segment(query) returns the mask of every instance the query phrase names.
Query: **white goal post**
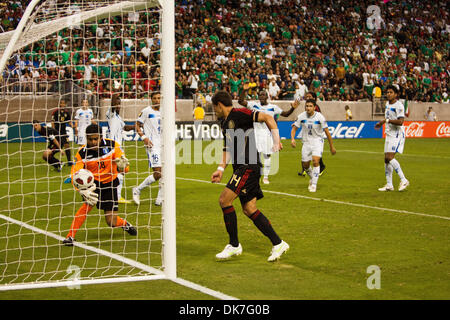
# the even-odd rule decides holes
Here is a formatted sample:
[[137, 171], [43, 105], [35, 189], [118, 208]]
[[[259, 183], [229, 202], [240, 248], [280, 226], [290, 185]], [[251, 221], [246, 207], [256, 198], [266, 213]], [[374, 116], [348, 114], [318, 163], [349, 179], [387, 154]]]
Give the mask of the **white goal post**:
[[[1, 122], [7, 123], [9, 130], [18, 130], [17, 138], [6, 134], [5, 140], [0, 140], [0, 165], [6, 165], [0, 171], [0, 199], [5, 204], [0, 211], [0, 291], [91, 284], [166, 279], [181, 282], [177, 277], [176, 240], [175, 141], [175, 0], [132, 0], [126, 1], [104, 0], [31, 0], [16, 30], [0, 34], [0, 73], [1, 77], [0, 110]], [[55, 92], [50, 89], [50, 80], [41, 81], [36, 79], [38, 85], [44, 83], [42, 92], [35, 82], [27, 88], [21, 74], [14, 83], [4, 76], [17, 71], [12, 66], [8, 71], [8, 63], [16, 59], [19, 67], [24, 48], [28, 48], [40, 40], [48, 47], [45, 39], [65, 29], [90, 23], [96, 26], [100, 20], [105, 20], [112, 24], [116, 16], [127, 17], [134, 13], [140, 13], [147, 17], [158, 16], [154, 29], [158, 34], [151, 40], [158, 44], [159, 63], [160, 73], [152, 80], [160, 83], [161, 102], [162, 168], [161, 186], [164, 198], [160, 213], [154, 213], [151, 190], [147, 210], [127, 204], [123, 207], [140, 231], [139, 221], [144, 221], [143, 228], [149, 237], [128, 242], [126, 236], [117, 231], [110, 231], [104, 226], [103, 215], [96, 213], [86, 219], [94, 223], [97, 218], [97, 225], [91, 233], [75, 243], [72, 249], [61, 245], [74, 214], [81, 203], [79, 197], [68, 184], [62, 184], [69, 171], [55, 172], [42, 160], [41, 153], [46, 147], [43, 143], [35, 144], [36, 133], [26, 136], [23, 127], [25, 122], [30, 125], [32, 119], [41, 114], [49, 114], [50, 101], [61, 101], [61, 81], [57, 79]], [[124, 146], [125, 150], [133, 150], [128, 157], [133, 165], [147, 168], [132, 174], [131, 182], [126, 186], [130, 191], [132, 183], [142, 181], [149, 172], [142, 142], [135, 139]], [[144, 100], [150, 98], [135, 85], [134, 95], [139, 91]], [[77, 273], [81, 269], [89, 270], [88, 276]], [[125, 33], [127, 27], [124, 22], [118, 29]], [[121, 88], [125, 87], [126, 78], [119, 79]], [[44, 101], [44, 108], [35, 101], [37, 97]], [[46, 116], [39, 121], [49, 124], [50, 119]], [[73, 269], [71, 263], [81, 265], [78, 271]], [[105, 241], [97, 240], [96, 235], [101, 235]], [[157, 266], [151, 265], [154, 260], [159, 261]], [[137, 27], [133, 38], [137, 41]], [[87, 94], [88, 89], [83, 89], [82, 94]], [[30, 187], [30, 192], [20, 193]], [[119, 215], [125, 213], [120, 207]], [[45, 65], [34, 68], [49, 68]], [[61, 162], [65, 155], [61, 152]], [[72, 150], [76, 153], [76, 145]], [[92, 43], [99, 43], [94, 39]]]

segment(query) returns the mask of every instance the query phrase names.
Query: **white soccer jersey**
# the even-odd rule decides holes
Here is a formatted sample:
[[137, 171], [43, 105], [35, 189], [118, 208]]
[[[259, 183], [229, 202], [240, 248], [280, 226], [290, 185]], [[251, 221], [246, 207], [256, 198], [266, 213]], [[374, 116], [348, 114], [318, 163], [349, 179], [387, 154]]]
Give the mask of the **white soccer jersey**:
[[[264, 122], [255, 122], [254, 125], [256, 143], [257, 151], [266, 154], [271, 154], [273, 153], [272, 149], [273, 143], [271, 132], [267, 126]], [[273, 104], [261, 105], [261, 103], [257, 101], [248, 101], [247, 104], [247, 108], [253, 111], [256, 111], [271, 115], [274, 118], [282, 113], [282, 109], [277, 106]]]
[[[391, 104], [388, 101], [386, 104], [385, 115], [385, 119], [394, 120], [405, 117], [404, 110], [404, 106], [402, 102], [398, 100], [395, 103]], [[401, 136], [399, 135], [404, 135], [404, 127], [401, 125], [396, 125], [389, 123], [385, 125], [385, 130], [386, 136], [397, 137]]]
[[324, 129], [328, 127], [325, 117], [319, 112], [316, 112], [309, 118], [306, 111], [299, 115], [297, 119], [294, 123], [295, 127], [301, 128], [301, 138], [303, 143], [313, 142], [318, 141], [323, 141], [323, 137]]
[[155, 110], [150, 106], [142, 110], [138, 117], [137, 121], [143, 124], [144, 135], [148, 137], [153, 145], [152, 149], [160, 148], [161, 144], [161, 116], [159, 110]]
[[94, 116], [93, 113], [92, 109], [88, 108], [86, 111], [81, 108], [76, 111], [74, 118], [78, 123], [78, 143], [80, 144], [84, 144], [86, 143], [85, 138], [85, 133], [86, 129], [91, 123]]
[[107, 111], [106, 116], [108, 123], [109, 134], [108, 137], [113, 140], [117, 142], [121, 145], [123, 144], [123, 129], [125, 125], [125, 124], [123, 120], [120, 115], [115, 112], [113, 112], [111, 108]]

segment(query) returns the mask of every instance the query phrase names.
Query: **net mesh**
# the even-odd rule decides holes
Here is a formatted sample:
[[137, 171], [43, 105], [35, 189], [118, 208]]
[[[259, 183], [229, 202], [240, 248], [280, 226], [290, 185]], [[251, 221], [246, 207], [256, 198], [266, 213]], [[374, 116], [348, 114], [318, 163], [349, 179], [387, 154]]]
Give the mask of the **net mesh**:
[[[0, 198], [3, 204], [0, 209], [0, 285], [82, 279], [95, 279], [143, 275], [162, 269], [162, 244], [161, 209], [152, 203], [159, 189], [157, 182], [141, 193], [139, 207], [133, 203], [120, 203], [118, 215], [137, 227], [138, 234], [135, 238], [120, 228], [111, 228], [106, 224], [103, 211], [94, 208], [76, 235], [78, 246], [71, 247], [63, 246], [61, 242], [69, 231], [73, 218], [83, 202], [68, 180], [70, 173], [69, 161], [73, 160], [78, 148], [74, 130], [70, 125], [76, 112], [85, 102], [92, 111], [94, 120], [102, 127], [104, 134], [108, 136], [107, 112], [111, 105], [111, 96], [121, 96], [121, 116], [126, 124], [134, 124], [141, 110], [151, 104], [150, 93], [159, 92], [161, 81], [159, 56], [160, 52], [161, 9], [156, 1], [68, 1], [52, 0], [39, 3], [26, 27], [5, 67], [0, 88]], [[125, 175], [121, 196], [128, 200], [132, 199], [131, 190], [151, 173], [145, 148], [134, 130], [123, 134], [123, 148], [130, 162], [130, 172]], [[61, 134], [67, 134], [69, 147], [54, 155], [59, 164], [49, 164], [45, 159], [50, 143], [33, 129], [32, 120], [38, 120], [44, 127], [61, 126]], [[12, 34], [0, 34], [0, 51], [4, 49]], [[63, 105], [69, 117], [61, 112]], [[149, 266], [155, 269], [146, 269], [141, 266]], [[71, 150], [69, 157], [65, 150]]]

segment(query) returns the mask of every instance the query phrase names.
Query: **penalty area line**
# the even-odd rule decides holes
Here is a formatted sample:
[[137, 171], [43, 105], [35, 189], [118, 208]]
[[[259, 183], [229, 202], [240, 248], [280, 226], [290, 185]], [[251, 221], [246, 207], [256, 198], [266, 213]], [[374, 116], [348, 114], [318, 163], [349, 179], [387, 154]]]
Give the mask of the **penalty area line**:
[[[264, 192], [274, 194], [310, 200], [327, 202], [331, 203], [351, 206], [382, 211], [386, 211], [395, 213], [399, 213], [419, 216], [431, 218], [441, 219], [450, 221], [450, 217], [446, 217], [442, 216], [428, 214], [395, 209], [380, 207], [372, 206], [361, 204], [343, 201], [312, 197], [301, 195], [287, 193], [269, 190], [263, 190]], [[177, 179], [181, 180], [212, 184], [210, 181], [188, 178], [177, 177]], [[225, 186], [227, 184], [221, 183], [214, 183], [217, 185], [221, 185]]]

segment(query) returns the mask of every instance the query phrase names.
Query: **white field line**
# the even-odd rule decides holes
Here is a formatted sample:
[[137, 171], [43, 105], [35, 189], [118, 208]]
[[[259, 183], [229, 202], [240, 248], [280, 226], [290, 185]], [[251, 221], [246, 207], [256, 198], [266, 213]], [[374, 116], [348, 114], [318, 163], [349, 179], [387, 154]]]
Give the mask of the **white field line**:
[[[25, 284], [0, 285], [0, 291], [9, 290], [16, 290], [67, 286], [106, 283], [123, 282], [152, 280], [167, 279], [184, 286], [222, 300], [239, 300], [236, 298], [180, 278], [171, 279], [165, 276], [164, 272], [160, 270], [141, 263], [137, 261], [94, 247], [78, 242], [74, 242], [74, 246], [97, 253], [124, 263], [155, 275], [118, 278], [92, 279], [84, 279], [76, 281], [72, 280], [48, 282], [47, 283]], [[60, 241], [64, 240], [64, 238], [53, 233], [46, 231], [10, 217], [0, 214], [0, 218], [12, 223], [19, 225], [32, 231]]]
[[[420, 157], [427, 158], [446, 159], [450, 159], [450, 157], [442, 156], [431, 155], [417, 154], [409, 154], [405, 153], [407, 154], [402, 154], [399, 156], [404, 157], [416, 157], [414, 158]], [[385, 153], [382, 151], [371, 151], [355, 150], [341, 149], [337, 149], [337, 153], [342, 152], [356, 153], [360, 153], [375, 154], [382, 155]], [[280, 152], [283, 153], [297, 153], [301, 156], [301, 148], [299, 148], [292, 150], [287, 150], [287, 146]], [[324, 147], [324, 152], [325, 152], [329, 153], [327, 149], [326, 151]]]
[[[361, 204], [343, 201], [312, 197], [301, 195], [287, 193], [269, 190], [262, 190], [266, 193], [270, 193], [285, 196], [305, 199], [309, 200], [320, 201], [338, 204], [351, 206], [389, 212], [406, 214], [439, 219], [448, 220], [450, 221], [450, 217], [441, 216], [414, 212], [403, 210], [394, 209], [381, 207], [372, 206]], [[196, 179], [186, 178], [177, 177], [177, 179], [182, 180], [195, 182], [213, 184], [209, 181]], [[216, 185], [220, 185], [224, 186], [227, 184], [221, 183], [215, 183]]]

